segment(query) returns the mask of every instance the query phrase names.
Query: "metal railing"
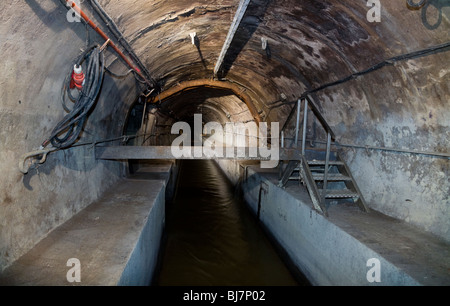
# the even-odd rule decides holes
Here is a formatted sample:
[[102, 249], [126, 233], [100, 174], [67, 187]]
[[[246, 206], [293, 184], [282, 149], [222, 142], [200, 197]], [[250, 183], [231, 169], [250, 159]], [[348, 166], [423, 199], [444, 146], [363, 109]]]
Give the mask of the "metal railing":
[[306, 148], [307, 136], [306, 138], [308, 119], [308, 110], [310, 108], [316, 118], [322, 126], [327, 136], [326, 147], [325, 169], [324, 173], [323, 190], [320, 196], [322, 199], [321, 203], [324, 203], [327, 192], [329, 172], [331, 149], [332, 140], [335, 140], [335, 135], [331, 128], [326, 121], [315, 104], [308, 94], [299, 99], [289, 115], [281, 131], [282, 136], [281, 145], [284, 149], [285, 132], [295, 112], [296, 113], [295, 136], [294, 142], [293, 144], [295, 148], [298, 148], [300, 129], [300, 123], [301, 107], [303, 102], [303, 124], [302, 129], [301, 150], [301, 154], [303, 158], [302, 162], [303, 166], [307, 164], [306, 160]]

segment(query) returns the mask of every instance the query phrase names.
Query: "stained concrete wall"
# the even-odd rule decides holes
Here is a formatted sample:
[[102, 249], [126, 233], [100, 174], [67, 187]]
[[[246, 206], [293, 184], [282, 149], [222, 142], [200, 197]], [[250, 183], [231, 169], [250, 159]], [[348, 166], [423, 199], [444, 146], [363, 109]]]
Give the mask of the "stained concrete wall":
[[[449, 7], [445, 1], [429, 0], [425, 11], [408, 8], [405, 1], [381, 1], [381, 22], [370, 23], [366, 17], [369, 9], [366, 1], [295, 1], [285, 0], [280, 1], [253, 1], [231, 47], [225, 64], [228, 68], [225, 78], [241, 85], [251, 97], [263, 120], [284, 122], [293, 105], [301, 94], [306, 91], [347, 77], [393, 57], [449, 42]], [[433, 152], [447, 152], [449, 145], [449, 67], [450, 54], [447, 48], [421, 57], [397, 62], [338, 86], [333, 86], [314, 95], [314, 99], [337, 136], [339, 142], [365, 146], [379, 146]], [[156, 1], [153, 8], [135, 8], [125, 13], [120, 13], [120, 22], [149, 67], [164, 80], [164, 89], [169, 89], [180, 81], [210, 77], [233, 16], [236, 1], [176, 1]], [[343, 155], [350, 166], [370, 207], [429, 231], [450, 241], [449, 185], [448, 176], [450, 165], [448, 158], [436, 158], [404, 154], [344, 150]], [[196, 48], [190, 44], [189, 32], [197, 31], [200, 46]], [[104, 2], [109, 12], [119, 14], [120, 4]], [[261, 38], [267, 38], [269, 49], [263, 50], [261, 46]], [[144, 16], [150, 21], [142, 24], [139, 16]], [[165, 61], [159, 60], [159, 55], [167, 57]]]
[[[106, 194], [56, 229], [18, 260], [0, 274], [0, 285], [43, 286], [149, 286], [152, 280], [157, 262], [165, 219], [165, 200], [171, 168], [170, 163], [159, 167], [151, 168], [147, 167], [146, 172], [139, 172], [140, 177], [122, 179], [110, 188]], [[78, 267], [68, 260], [77, 259]]]
[[[0, 140], [0, 171], [2, 175], [0, 189], [0, 271], [22, 256], [57, 226], [63, 223], [95, 200], [122, 175], [121, 164], [95, 160], [92, 146], [78, 147], [50, 154], [46, 163], [24, 175], [19, 172], [18, 166], [21, 155], [38, 148], [65, 114], [60, 102], [60, 94], [64, 79], [72, 63], [85, 45], [86, 30], [83, 24], [69, 23], [66, 19], [66, 9], [57, 1], [1, 1], [0, 6], [0, 53], [2, 57], [0, 64]], [[82, 135], [81, 142], [89, 142], [121, 135], [128, 106], [137, 96], [136, 88], [133, 78], [118, 81], [106, 75], [101, 97], [90, 117]], [[119, 61], [110, 67], [116, 71], [127, 69]]]
[[[280, 248], [280, 252], [286, 256], [286, 260], [304, 274], [313, 285], [324, 286], [370, 286], [374, 285], [391, 286], [440, 285], [450, 284], [450, 276], [448, 272], [450, 265], [448, 243], [434, 235], [403, 222], [372, 211], [368, 213], [361, 212], [356, 206], [334, 206], [329, 208], [329, 217], [322, 216], [314, 209], [306, 188], [293, 181], [285, 188], [278, 187], [278, 174], [277, 170], [263, 169], [254, 164], [225, 161], [217, 161], [220, 167], [232, 181], [238, 181], [248, 207], [258, 219], [261, 225]], [[380, 281], [370, 282], [367, 276], [373, 276], [371, 270], [373, 264], [367, 265], [372, 258], [379, 261]]]
[[[350, 84], [326, 90], [320, 98], [324, 115], [336, 132], [338, 142], [363, 146], [383, 147], [404, 150], [443, 153], [448, 153], [450, 134], [450, 109], [447, 104], [450, 99], [450, 69], [447, 64], [441, 67], [434, 66], [436, 62], [450, 63], [450, 53], [446, 52], [401, 63], [392, 67], [387, 67], [370, 75], [351, 82]], [[408, 222], [450, 241], [450, 185], [448, 180], [450, 168], [449, 158], [378, 150], [352, 149], [345, 149], [343, 153], [370, 207], [391, 216]], [[342, 104], [337, 101], [347, 101]]]
[[[62, 83], [72, 61], [85, 45], [86, 29], [82, 23], [69, 23], [66, 18], [67, 11], [58, 0], [8, 0], [0, 2], [0, 87], [0, 143], [2, 179], [0, 189], [0, 270], [21, 256], [57, 225], [62, 223], [96, 198], [120, 176], [120, 166], [113, 163], [95, 161], [89, 147], [76, 148], [50, 155], [46, 164], [24, 177], [17, 171], [17, 163], [20, 155], [38, 147], [65, 113], [59, 103]], [[381, 23], [371, 23], [366, 19], [367, 1], [338, 1], [254, 0], [251, 4], [227, 56], [224, 78], [240, 87], [248, 96], [263, 120], [284, 122], [294, 103], [303, 92], [343, 78], [394, 56], [449, 42], [448, 4], [441, 0], [430, 0], [428, 15], [424, 16], [421, 10], [410, 10], [404, 1], [382, 1]], [[450, 60], [448, 48], [438, 53], [398, 63], [341, 85], [320, 92], [314, 98], [341, 141], [365, 145], [377, 145], [443, 152], [449, 148], [449, 71], [446, 65]], [[234, 0], [158, 1], [150, 2], [142, 0], [100, 1], [106, 11], [112, 16], [143, 62], [164, 90], [186, 81], [210, 78], [238, 3]], [[346, 151], [345, 158], [349, 163], [370, 206], [382, 212], [408, 222], [449, 240], [449, 160], [378, 152]], [[83, 140], [102, 139], [121, 135], [128, 109], [139, 93], [133, 79], [112, 80], [107, 75], [100, 100], [83, 134]], [[219, 101], [224, 107], [212, 106], [211, 119], [236, 104], [233, 98]], [[128, 69], [108, 50], [107, 63], [117, 73]], [[157, 124], [173, 123], [184, 104], [180, 103], [169, 116], [161, 115]], [[105, 28], [85, 1], [81, 6], [95, 22]], [[197, 46], [192, 45], [189, 34], [196, 31], [199, 41]], [[262, 37], [267, 39], [269, 48], [263, 51], [261, 44]], [[91, 29], [91, 40], [103, 43]], [[442, 20], [436, 20], [438, 10], [442, 11]]]

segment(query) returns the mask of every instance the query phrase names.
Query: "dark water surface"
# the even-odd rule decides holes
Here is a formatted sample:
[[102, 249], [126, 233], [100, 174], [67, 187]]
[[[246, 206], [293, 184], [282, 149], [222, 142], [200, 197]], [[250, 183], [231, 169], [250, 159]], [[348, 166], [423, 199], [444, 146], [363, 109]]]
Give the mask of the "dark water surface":
[[287, 268], [267, 238], [255, 219], [244, 205], [235, 195], [233, 187], [221, 171], [213, 161], [189, 161], [181, 162], [177, 191], [173, 203], [167, 203], [166, 227], [165, 240], [162, 247], [162, 256], [154, 284], [162, 286], [295, 286], [300, 285]]

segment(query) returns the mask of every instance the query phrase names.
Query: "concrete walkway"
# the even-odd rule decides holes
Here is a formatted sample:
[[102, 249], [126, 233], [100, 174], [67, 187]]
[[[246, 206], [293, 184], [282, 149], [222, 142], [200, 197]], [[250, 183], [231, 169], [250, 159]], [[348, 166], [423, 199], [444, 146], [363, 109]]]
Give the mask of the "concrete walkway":
[[53, 231], [29, 252], [4, 271], [0, 278], [0, 285], [25, 285], [54, 286], [77, 285], [87, 286], [96, 285], [106, 286], [123, 285], [149, 285], [156, 265], [165, 216], [165, 192], [172, 164], [168, 162], [154, 166], [149, 165], [128, 179], [124, 179], [104, 194], [102, 198], [89, 206], [64, 224]]
[[[450, 285], [450, 244], [438, 237], [405, 223], [376, 212], [364, 213], [354, 205], [338, 205], [329, 207], [329, 218], [325, 217], [315, 211], [306, 189], [297, 182], [290, 182], [285, 189], [277, 187], [278, 181], [278, 171], [260, 169], [258, 166], [249, 166], [247, 170], [247, 179], [243, 186], [246, 200], [256, 215], [259, 209], [260, 221], [286, 251], [291, 259], [314, 285], [422, 285], [433, 286]], [[378, 260], [380, 271], [380, 282], [369, 282], [366, 275], [374, 276], [372, 268], [376, 268], [371, 259]]]

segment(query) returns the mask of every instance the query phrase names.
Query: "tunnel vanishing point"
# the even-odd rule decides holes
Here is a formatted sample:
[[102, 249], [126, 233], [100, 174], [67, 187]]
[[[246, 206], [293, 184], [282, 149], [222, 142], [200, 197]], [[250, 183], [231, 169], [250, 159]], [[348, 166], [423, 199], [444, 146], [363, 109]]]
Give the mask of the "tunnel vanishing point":
[[[185, 122], [194, 129], [194, 118], [201, 114], [203, 126], [213, 121], [224, 127], [230, 123], [279, 125], [278, 135], [262, 135], [243, 130], [245, 149], [253, 138], [280, 152], [275, 168], [260, 167], [263, 156], [234, 155], [230, 158], [213, 158], [229, 179], [237, 187], [248, 206], [291, 263], [315, 285], [450, 285], [450, 3], [446, 0], [351, 1], [319, 0], [198, 0], [119, 0], [3, 0], [0, 4], [0, 150], [1, 154], [0, 215], [0, 285], [149, 285], [156, 267], [165, 220], [165, 203], [174, 195], [179, 161], [171, 155], [171, 146], [180, 133], [172, 129], [177, 122]], [[187, 151], [215, 133], [203, 130], [192, 146], [186, 137]]]

